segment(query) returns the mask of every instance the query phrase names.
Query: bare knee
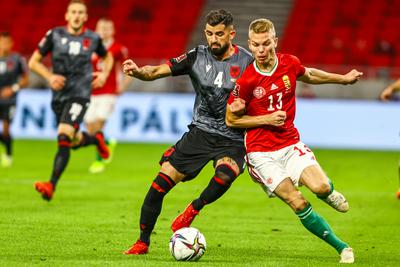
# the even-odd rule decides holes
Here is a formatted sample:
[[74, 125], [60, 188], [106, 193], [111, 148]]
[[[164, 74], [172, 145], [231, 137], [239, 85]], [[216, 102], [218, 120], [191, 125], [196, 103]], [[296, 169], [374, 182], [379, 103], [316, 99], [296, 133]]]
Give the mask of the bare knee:
[[184, 179], [186, 175], [181, 173], [177, 170], [167, 161], [163, 163], [161, 167], [160, 172], [165, 174], [169, 176], [175, 183], [176, 184]]
[[314, 186], [311, 190], [312, 190], [312, 192], [318, 195], [326, 195], [330, 193], [331, 189], [331, 187], [328, 181], [321, 181], [321, 182], [315, 185]]

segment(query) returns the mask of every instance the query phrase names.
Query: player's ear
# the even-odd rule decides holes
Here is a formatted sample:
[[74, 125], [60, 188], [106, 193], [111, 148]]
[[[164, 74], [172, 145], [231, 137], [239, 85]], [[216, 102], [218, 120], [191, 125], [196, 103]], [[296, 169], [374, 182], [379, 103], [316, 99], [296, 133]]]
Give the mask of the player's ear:
[[278, 39], [279, 38], [275, 37], [275, 46], [273, 47], [277, 48], [278, 43]]
[[234, 38], [236, 35], [236, 30], [233, 28], [232, 28], [229, 33], [230, 37], [230, 40], [234, 39]]

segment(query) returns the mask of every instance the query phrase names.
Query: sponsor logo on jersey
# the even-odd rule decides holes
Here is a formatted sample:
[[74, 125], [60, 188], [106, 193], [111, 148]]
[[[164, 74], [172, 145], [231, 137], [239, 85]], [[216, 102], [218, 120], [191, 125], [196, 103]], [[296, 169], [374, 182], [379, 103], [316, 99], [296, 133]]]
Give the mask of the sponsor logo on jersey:
[[239, 97], [240, 85], [239, 84], [235, 84], [235, 86], [232, 92], [233, 96], [238, 97]]
[[275, 85], [275, 84], [274, 82], [271, 86], [271, 90], [274, 90], [278, 88], [279, 87]]
[[178, 63], [179, 63], [187, 58], [187, 54], [185, 54], [187, 53], [183, 54], [173, 59]]
[[286, 75], [285, 74], [282, 78], [283, 81], [286, 88], [286, 89], [290, 89], [291, 87], [291, 85], [289, 77]]
[[258, 100], [259, 99], [266, 95], [266, 91], [263, 87], [259, 86], [260, 87], [256, 87], [253, 91], [254, 98], [255, 96]]
[[61, 44], [64, 45], [67, 43], [67, 38], [63, 37], [62, 39], [61, 37]]
[[91, 44], [91, 40], [87, 38], [86, 38], [84, 39], [83, 40], [82, 45], [85, 50], [89, 49], [89, 48]]
[[212, 65], [208, 65], [210, 64], [206, 65], [206, 72], [207, 74], [210, 69], [211, 69]]

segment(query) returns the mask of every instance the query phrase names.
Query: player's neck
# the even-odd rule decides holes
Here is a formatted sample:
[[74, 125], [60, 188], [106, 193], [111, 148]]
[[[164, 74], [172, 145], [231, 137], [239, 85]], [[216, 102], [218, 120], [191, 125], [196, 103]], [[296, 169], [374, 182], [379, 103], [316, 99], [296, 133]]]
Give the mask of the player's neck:
[[221, 61], [222, 61], [229, 58], [234, 55], [236, 50], [234, 46], [232, 45], [234, 44], [230, 44], [229, 48], [226, 51], [222, 56], [216, 58]]
[[84, 26], [80, 27], [81, 28], [75, 29], [73, 28], [68, 25], [67, 26], [67, 31], [72, 35], [78, 35], [82, 34], [84, 30]]
[[5, 57], [9, 55], [9, 52], [5, 51], [0, 51], [0, 57]]
[[271, 72], [275, 67], [277, 63], [277, 58], [275, 55], [272, 59], [264, 63], [259, 63], [261, 62], [256, 61], [256, 64], [259, 69], [264, 72]]
[[114, 41], [114, 40], [113, 38], [109, 38], [107, 39], [103, 39], [103, 43], [106, 48], [110, 47]]

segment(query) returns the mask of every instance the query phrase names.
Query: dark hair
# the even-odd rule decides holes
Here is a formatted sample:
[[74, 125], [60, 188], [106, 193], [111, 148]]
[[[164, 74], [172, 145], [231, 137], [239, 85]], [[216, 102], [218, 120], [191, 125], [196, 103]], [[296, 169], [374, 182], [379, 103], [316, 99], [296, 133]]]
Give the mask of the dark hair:
[[226, 26], [229, 26], [233, 24], [233, 17], [231, 13], [223, 9], [218, 9], [220, 10], [213, 10], [208, 13], [206, 17], [206, 23], [212, 26], [215, 26], [219, 24], [222, 24]]
[[5, 31], [1, 32], [0, 33], [0, 37], [11, 37], [11, 34], [9, 32]]

